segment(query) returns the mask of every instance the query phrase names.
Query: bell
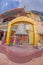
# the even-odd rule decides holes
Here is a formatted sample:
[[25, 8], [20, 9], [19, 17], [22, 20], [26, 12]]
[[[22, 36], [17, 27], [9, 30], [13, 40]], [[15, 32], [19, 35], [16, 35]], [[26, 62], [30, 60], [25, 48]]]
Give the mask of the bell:
[[18, 25], [18, 27], [16, 31], [16, 35], [27, 35], [29, 33], [27, 33], [25, 24], [21, 23]]

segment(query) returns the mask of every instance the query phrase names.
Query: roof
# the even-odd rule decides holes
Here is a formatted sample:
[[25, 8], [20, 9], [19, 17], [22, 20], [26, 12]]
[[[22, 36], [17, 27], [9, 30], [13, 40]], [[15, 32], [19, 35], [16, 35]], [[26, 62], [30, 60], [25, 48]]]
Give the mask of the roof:
[[4, 18], [10, 16], [15, 15], [19, 13], [19, 14], [24, 15], [25, 13], [25, 12], [24, 8], [16, 8], [5, 12], [1, 14], [0, 13], [0, 17]]
[[43, 12], [35, 11], [36, 10], [31, 10], [31, 12], [35, 14], [42, 15], [43, 17]]
[[22, 24], [19, 24], [17, 29], [16, 32], [17, 36], [19, 33], [19, 35], [24, 34], [22, 35], [27, 35], [28, 34], [26, 30], [25, 24], [21, 23]]

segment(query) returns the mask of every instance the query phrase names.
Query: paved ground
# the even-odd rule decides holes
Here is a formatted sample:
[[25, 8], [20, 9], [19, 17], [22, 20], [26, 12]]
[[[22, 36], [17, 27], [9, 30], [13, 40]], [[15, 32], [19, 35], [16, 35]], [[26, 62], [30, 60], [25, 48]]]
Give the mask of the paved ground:
[[5, 54], [1, 53], [0, 54], [0, 65], [43, 65], [43, 54], [41, 57], [35, 58], [30, 61], [26, 63], [21, 63], [23, 64], [13, 62], [10, 60], [8, 58]]
[[25, 63], [21, 64], [13, 62], [10, 60], [9, 60], [5, 54], [0, 53], [0, 65], [43, 65], [43, 55], [40, 57], [32, 59], [30, 62]]
[[8, 47], [10, 46], [1, 45], [0, 48], [0, 52], [1, 52], [7, 55], [8, 58], [14, 62], [18, 63], [22, 63], [26, 62], [24, 63], [28, 62], [34, 58], [40, 57], [42, 55], [42, 51], [33, 47], [32, 45], [22, 46], [17, 47], [19, 46], [12, 46]]

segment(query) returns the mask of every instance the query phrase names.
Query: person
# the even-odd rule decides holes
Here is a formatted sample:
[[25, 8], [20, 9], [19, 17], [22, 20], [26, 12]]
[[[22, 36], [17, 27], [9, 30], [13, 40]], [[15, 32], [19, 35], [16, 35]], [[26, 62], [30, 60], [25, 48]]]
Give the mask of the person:
[[16, 44], [19, 45], [20, 43], [20, 41], [17, 35], [16, 38]]
[[14, 46], [13, 45], [14, 39], [12, 35], [10, 41], [10, 45]]
[[13, 45], [17, 44], [16, 43], [16, 36], [14, 34], [14, 40]]
[[22, 35], [20, 35], [20, 44], [19, 42], [21, 48], [22, 44]]
[[39, 39], [38, 45], [38, 49], [41, 49], [41, 44]]

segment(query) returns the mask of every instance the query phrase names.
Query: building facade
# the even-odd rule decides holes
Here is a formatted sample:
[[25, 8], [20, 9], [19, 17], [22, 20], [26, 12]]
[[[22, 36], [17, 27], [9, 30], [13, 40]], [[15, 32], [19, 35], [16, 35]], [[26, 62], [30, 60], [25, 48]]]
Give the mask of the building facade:
[[[43, 16], [41, 14], [39, 14], [33, 11], [30, 11], [30, 12], [25, 12], [24, 8], [13, 9], [13, 10], [8, 11], [2, 14], [0, 14], [0, 38], [3, 40], [6, 39], [7, 31], [8, 30], [8, 23], [15, 18], [19, 17], [19, 16], [25, 16], [33, 19], [36, 24], [35, 24], [37, 28], [39, 37], [38, 37], [41, 43], [43, 43]], [[12, 34], [15, 32], [16, 29], [16, 30], [18, 25], [15, 25], [15, 27], [13, 27], [13, 33]], [[29, 39], [31, 44], [32, 43], [30, 39], [32, 38], [33, 41], [33, 36], [32, 36], [33, 33], [30, 35], [30, 39]], [[29, 26], [29, 29], [31, 29], [32, 30], [32, 26]], [[28, 26], [25, 27], [28, 29]], [[31, 33], [31, 32], [28, 32]]]
[[[38, 37], [40, 42], [43, 43], [43, 15], [42, 14], [37, 12], [36, 10], [35, 12], [33, 11], [29, 12], [26, 12], [27, 16], [27, 17], [31, 17], [33, 20], [34, 18], [34, 20], [36, 24], [37, 29], [39, 37]], [[42, 45], [43, 45], [43, 44], [42, 43]]]

